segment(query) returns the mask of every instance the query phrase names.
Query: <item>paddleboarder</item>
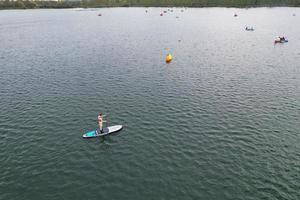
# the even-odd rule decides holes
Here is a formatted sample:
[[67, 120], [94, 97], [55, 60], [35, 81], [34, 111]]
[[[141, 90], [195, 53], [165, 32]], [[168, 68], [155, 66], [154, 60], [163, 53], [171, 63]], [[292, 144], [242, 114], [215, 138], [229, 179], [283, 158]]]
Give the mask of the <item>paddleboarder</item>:
[[101, 114], [103, 113], [99, 113], [97, 117], [97, 122], [99, 127], [95, 130], [89, 131], [84, 134], [83, 133], [83, 138], [92, 138], [104, 136], [112, 133], [120, 131], [123, 127], [122, 125], [107, 126], [107, 124], [105, 128], [103, 128], [103, 123], [107, 122], [108, 121], [104, 120], [104, 117], [107, 117]]
[[97, 120], [99, 127], [99, 129], [100, 133], [103, 133], [103, 123], [107, 121], [104, 121], [102, 113], [99, 113], [98, 118], [97, 116]]

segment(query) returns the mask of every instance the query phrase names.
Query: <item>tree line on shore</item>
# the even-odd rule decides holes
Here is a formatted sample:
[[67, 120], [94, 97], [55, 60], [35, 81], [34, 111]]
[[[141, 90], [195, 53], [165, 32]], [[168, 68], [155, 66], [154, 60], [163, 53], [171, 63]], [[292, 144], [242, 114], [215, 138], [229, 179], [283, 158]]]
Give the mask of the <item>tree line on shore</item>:
[[180, 7], [248, 7], [271, 6], [291, 6], [300, 7], [300, 0], [92, 0], [70, 1], [39, 1], [19, 0], [15, 1], [7, 0], [0, 0], [0, 9], [23, 9], [46, 8], [76, 8], [83, 7], [81, 8], [100, 7], [129, 7], [133, 6], [140, 7], [165, 7], [169, 6]]
[[0, 0], [0, 9], [26, 9], [45, 8], [72, 8], [81, 7], [81, 2], [79, 1], [36, 1], [22, 0], [12, 1], [8, 0], [2, 1]]
[[80, 4], [84, 7], [99, 7], [103, 6], [112, 7], [116, 6], [127, 7], [135, 6], [140, 7], [144, 6], [145, 7], [203, 7], [246, 7], [275, 6], [291, 6], [300, 7], [300, 0], [82, 0]]

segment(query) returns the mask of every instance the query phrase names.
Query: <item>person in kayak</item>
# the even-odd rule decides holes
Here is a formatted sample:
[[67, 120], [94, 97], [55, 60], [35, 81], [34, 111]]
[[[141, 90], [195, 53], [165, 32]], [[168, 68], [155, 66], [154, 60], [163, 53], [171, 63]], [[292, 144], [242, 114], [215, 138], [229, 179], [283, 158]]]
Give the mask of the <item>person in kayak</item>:
[[98, 118], [97, 116], [97, 120], [99, 127], [100, 133], [103, 133], [103, 123], [107, 121], [104, 121], [102, 113], [99, 113]]

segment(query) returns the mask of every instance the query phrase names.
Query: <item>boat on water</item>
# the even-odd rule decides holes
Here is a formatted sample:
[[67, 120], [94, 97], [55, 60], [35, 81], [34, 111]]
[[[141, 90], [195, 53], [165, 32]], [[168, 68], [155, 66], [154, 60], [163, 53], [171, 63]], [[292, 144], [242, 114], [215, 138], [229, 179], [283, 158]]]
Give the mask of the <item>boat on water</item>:
[[274, 40], [275, 45], [277, 43], [287, 43], [288, 41], [288, 39], [283, 36], [279, 36], [275, 38], [277, 39]]
[[253, 31], [256, 30], [252, 27], [246, 27], [245, 30], [248, 31]]

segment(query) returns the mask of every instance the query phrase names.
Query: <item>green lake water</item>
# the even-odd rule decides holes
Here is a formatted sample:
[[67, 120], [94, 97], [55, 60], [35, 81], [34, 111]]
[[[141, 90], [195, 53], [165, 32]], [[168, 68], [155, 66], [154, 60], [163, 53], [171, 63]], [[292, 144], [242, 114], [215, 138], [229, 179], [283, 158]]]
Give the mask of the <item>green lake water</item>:
[[[245, 9], [213, 8], [177, 8], [161, 17], [160, 14], [165, 8], [142, 8], [104, 8], [106, 9], [20, 10], [0, 11], [0, 200], [24, 199], [37, 200], [127, 199], [164, 200], [171, 199], [236, 200], [283, 200], [300, 200], [300, 8], [267, 8]], [[97, 127], [96, 119], [99, 111], [107, 115], [108, 125], [123, 124], [124, 128], [121, 132], [102, 138], [82, 140], [82, 134]], [[289, 39], [289, 43], [273, 45], [276, 35], [284, 35]], [[169, 65], [164, 62], [167, 53], [173, 54], [173, 60]], [[250, 33], [244, 30], [245, 26], [253, 26], [256, 30]], [[239, 17], [232, 17], [235, 12]]]

